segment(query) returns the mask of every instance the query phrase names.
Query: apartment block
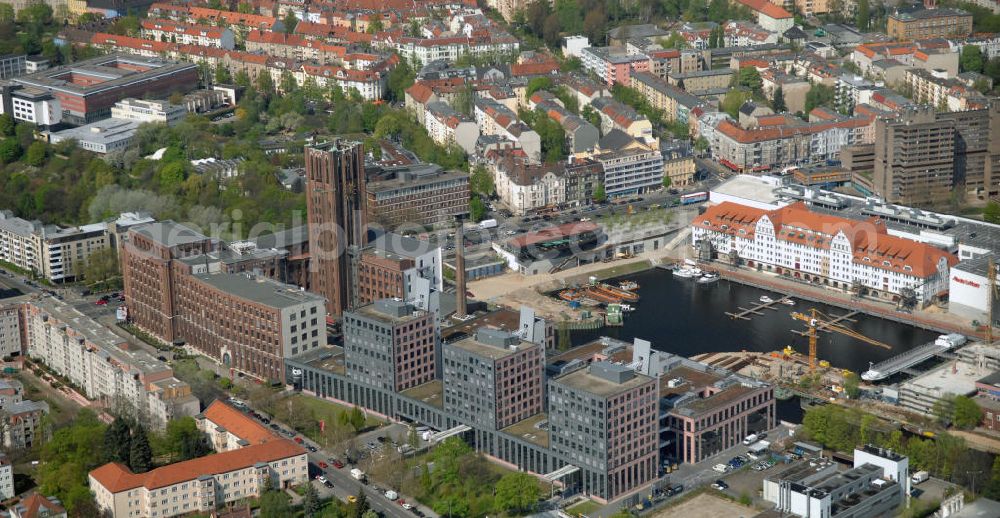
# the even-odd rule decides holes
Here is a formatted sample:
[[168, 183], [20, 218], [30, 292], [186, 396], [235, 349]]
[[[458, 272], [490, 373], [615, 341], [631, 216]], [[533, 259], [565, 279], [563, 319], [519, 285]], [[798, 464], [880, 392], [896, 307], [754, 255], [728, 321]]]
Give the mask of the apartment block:
[[910, 205], [930, 205], [949, 201], [955, 181], [955, 127], [953, 121], [937, 119], [932, 109], [920, 109], [905, 112], [896, 120], [880, 119], [876, 121], [874, 184], [877, 192], [889, 202]]
[[171, 20], [157, 19], [143, 19], [141, 23], [142, 36], [147, 39], [190, 45], [228, 49], [232, 50], [235, 46], [234, 32], [228, 28], [203, 25], [180, 23]]
[[390, 230], [406, 225], [437, 226], [448, 226], [469, 213], [469, 174], [457, 171], [443, 171], [439, 165], [417, 164], [389, 167], [370, 167], [365, 170], [368, 175], [366, 212], [368, 221]]
[[39, 493], [33, 493], [14, 505], [9, 510], [10, 518], [67, 518], [67, 512], [59, 500], [54, 497], [46, 497]]
[[255, 445], [264, 444], [279, 439], [272, 431], [243, 412], [220, 400], [216, 400], [201, 413], [195, 416], [198, 429], [208, 437], [208, 443], [215, 452], [223, 452], [235, 450]]
[[466, 153], [470, 154], [474, 152], [476, 142], [480, 134], [480, 130], [474, 119], [464, 114], [459, 113], [445, 102], [431, 102], [426, 104], [423, 124], [434, 141], [442, 146], [457, 146], [463, 149]]
[[421, 310], [399, 299], [383, 299], [345, 313], [343, 327], [345, 339], [345, 364], [348, 375], [359, 382], [392, 391], [399, 392], [436, 379], [437, 342], [434, 313]]
[[199, 410], [199, 404], [187, 384], [173, 377], [172, 369], [142, 349], [131, 350], [127, 343], [98, 322], [84, 315], [70, 305], [49, 297], [25, 303], [24, 315], [27, 354], [35, 360], [40, 361], [73, 383], [84, 396], [143, 419], [152, 426], [162, 428], [171, 418], [194, 415]]
[[6, 454], [0, 453], [0, 500], [6, 500], [13, 497], [15, 494], [13, 479], [13, 467], [9, 459]]
[[366, 181], [363, 146], [360, 142], [336, 141], [314, 146], [306, 146], [305, 155], [307, 182], [307, 206], [311, 262], [310, 289], [326, 298], [327, 314], [337, 318], [352, 305], [350, 284], [353, 280], [352, 259], [367, 242]]
[[50, 410], [47, 402], [25, 400], [20, 402], [8, 405], [4, 408], [4, 412], [0, 419], [4, 420], [2, 443], [5, 449], [31, 449], [42, 444], [45, 440], [44, 435], [45, 431], [42, 427], [42, 419]]
[[0, 259], [54, 282], [70, 282], [81, 278], [91, 253], [108, 249], [109, 243], [106, 224], [101, 223], [76, 227], [65, 228], [54, 225], [46, 225], [36, 220], [30, 221], [15, 217], [11, 211], [1, 210], [0, 218]]
[[23, 74], [27, 72], [27, 67], [26, 62], [27, 56], [22, 54], [0, 55], [0, 79], [9, 79]]
[[651, 145], [639, 141], [616, 129], [604, 136], [593, 151], [589, 154], [589, 158], [602, 165], [604, 173], [604, 187], [608, 197], [640, 194], [661, 188], [664, 173], [663, 158], [655, 142]]
[[510, 108], [490, 98], [479, 98], [475, 100], [474, 111], [475, 119], [480, 128], [482, 135], [498, 135], [520, 147], [531, 160], [541, 161], [541, 147], [539, 135], [518, 119], [517, 114]]
[[580, 50], [582, 64], [585, 69], [593, 73], [610, 87], [617, 83], [626, 86], [630, 86], [630, 75], [634, 72], [648, 72], [650, 68], [650, 58], [643, 53], [629, 53], [623, 45], [616, 47], [590, 47]]
[[155, 123], [162, 123], [172, 126], [183, 120], [187, 112], [184, 106], [174, 105], [164, 100], [147, 100], [128, 98], [118, 102], [112, 107], [111, 114], [112, 118], [139, 122], [144, 123], [150, 122]]
[[[18, 303], [0, 305], [0, 358], [11, 358], [19, 356], [23, 354], [23, 339], [21, 331], [21, 309]], [[0, 409], [3, 405], [2, 397], [2, 388], [0, 388]]]
[[256, 498], [268, 489], [284, 489], [309, 482], [307, 454], [303, 448], [289, 440], [278, 439], [272, 441], [164, 466], [139, 474], [133, 473], [121, 463], [108, 463], [90, 472], [88, 476], [90, 488], [100, 509], [116, 517], [136, 516], [158, 518], [211, 512], [220, 507], [250, 498]]
[[544, 349], [536, 343], [529, 342], [510, 332], [489, 328], [479, 328], [473, 336], [442, 344], [442, 363], [445, 407], [455, 420], [482, 430], [495, 430], [502, 429], [543, 411], [543, 395]]
[[586, 493], [606, 501], [612, 500], [656, 479], [658, 471], [657, 379], [637, 372], [629, 367], [605, 361], [596, 361], [554, 378], [549, 383], [549, 414], [550, 442], [553, 453], [569, 463], [581, 468], [582, 489]]
[[682, 122], [687, 122], [690, 110], [705, 104], [702, 100], [661, 78], [649, 73], [635, 73], [632, 77], [632, 88], [636, 89], [646, 100], [650, 105], [664, 113], [666, 120], [671, 121], [678, 120]]
[[888, 16], [886, 32], [891, 38], [901, 41], [909, 41], [933, 38], [942, 38], [960, 36], [967, 36], [972, 33], [973, 25], [973, 15], [961, 9], [941, 8], [921, 9], [911, 11], [896, 12]]
[[21, 402], [23, 399], [23, 386], [21, 382], [14, 379], [0, 378], [0, 412], [11, 405]]

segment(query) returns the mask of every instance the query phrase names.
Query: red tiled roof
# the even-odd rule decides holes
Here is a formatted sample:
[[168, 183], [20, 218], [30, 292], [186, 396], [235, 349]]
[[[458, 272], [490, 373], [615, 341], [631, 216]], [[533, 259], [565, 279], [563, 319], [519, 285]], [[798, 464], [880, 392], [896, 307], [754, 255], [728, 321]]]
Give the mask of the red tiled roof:
[[91, 471], [89, 476], [113, 494], [140, 487], [148, 489], [156, 489], [195, 479], [199, 476], [220, 474], [250, 467], [259, 462], [271, 462], [305, 454], [305, 450], [294, 442], [279, 438], [272, 441], [164, 466], [142, 474], [134, 474], [121, 463], [108, 463]]
[[182, 23], [161, 19], [144, 19], [141, 23], [143, 29], [148, 30], [157, 30], [174, 33], [183, 34], [188, 34], [194, 36], [200, 36], [203, 32], [205, 37], [216, 39], [222, 38], [222, 30], [217, 27]]
[[923, 278], [935, 274], [942, 257], [950, 266], [959, 262], [956, 256], [934, 246], [903, 238], [889, 235], [884, 223], [876, 217], [866, 221], [857, 221], [812, 211], [801, 201], [773, 211], [767, 211], [730, 202], [724, 202], [708, 208], [704, 214], [697, 216], [692, 225], [708, 230], [734, 235], [738, 234], [752, 240], [758, 219], [766, 216], [773, 223], [777, 239], [815, 248], [829, 248], [832, 238], [842, 232], [851, 242], [854, 262], [885, 270], [899, 272]]
[[47, 498], [37, 493], [34, 493], [22, 501], [18, 506], [26, 509], [19, 513], [20, 518], [35, 518], [39, 516], [40, 510], [45, 509], [46, 511], [45, 515], [64, 513], [66, 512], [64, 508], [54, 503]]
[[221, 401], [215, 400], [203, 413], [204, 417], [216, 425], [222, 427], [235, 436], [252, 444], [262, 444], [277, 438], [269, 429], [252, 419], [244, 413]]
[[744, 5], [754, 11], [765, 15], [775, 19], [784, 19], [793, 17], [789, 12], [767, 0], [737, 0], [739, 3]]
[[599, 227], [592, 222], [572, 222], [557, 226], [549, 227], [513, 238], [508, 241], [510, 245], [521, 248], [535, 244], [578, 235], [583, 233], [596, 231]]
[[434, 92], [430, 87], [422, 83], [416, 83], [405, 90], [414, 100], [422, 104], [426, 104]]
[[98, 45], [113, 45], [119, 47], [148, 50], [154, 52], [167, 52], [174, 46], [170, 43], [157, 41], [105, 33], [95, 33], [91, 40], [91, 44]]

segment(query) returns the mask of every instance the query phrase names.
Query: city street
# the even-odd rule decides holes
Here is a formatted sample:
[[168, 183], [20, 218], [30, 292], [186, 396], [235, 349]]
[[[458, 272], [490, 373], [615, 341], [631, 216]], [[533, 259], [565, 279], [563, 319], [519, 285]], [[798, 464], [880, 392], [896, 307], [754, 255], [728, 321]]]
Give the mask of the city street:
[[[299, 434], [295, 434], [290, 437], [301, 437], [303, 447], [311, 446], [318, 451], [308, 453], [310, 482], [316, 487], [321, 497], [334, 496], [344, 501], [364, 490], [369, 506], [379, 512], [385, 517], [402, 518], [411, 518], [418, 515], [411, 510], [407, 510], [402, 507], [403, 502], [410, 504], [424, 516], [437, 517], [438, 515], [425, 506], [419, 504], [411, 497], [400, 493], [397, 501], [389, 501], [383, 493], [378, 491], [371, 485], [361, 483], [350, 475], [351, 468], [358, 467], [364, 471], [374, 462], [378, 462], [378, 458], [372, 458], [373, 454], [377, 455], [378, 450], [370, 450], [366, 444], [372, 443], [381, 448], [392, 447], [388, 438], [406, 438], [410, 427], [401, 423], [393, 423], [358, 435], [355, 441], [358, 447], [365, 452], [365, 458], [355, 466], [345, 462], [344, 467], [338, 469], [332, 465], [331, 459], [344, 459], [343, 452], [334, 452], [322, 449], [321, 445]], [[329, 488], [315, 479], [319, 475], [323, 475], [333, 484], [334, 488]], [[270, 424], [277, 425], [284, 430], [293, 430], [288, 426], [272, 419]], [[319, 467], [321, 461], [330, 466], [324, 470]], [[387, 437], [386, 443], [380, 443], [377, 437]]]

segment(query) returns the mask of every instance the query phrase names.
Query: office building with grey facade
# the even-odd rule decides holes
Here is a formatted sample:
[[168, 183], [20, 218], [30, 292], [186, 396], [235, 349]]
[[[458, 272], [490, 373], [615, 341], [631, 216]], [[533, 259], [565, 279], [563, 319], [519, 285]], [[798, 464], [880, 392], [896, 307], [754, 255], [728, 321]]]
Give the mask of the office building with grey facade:
[[370, 385], [397, 392], [431, 381], [436, 378], [436, 360], [437, 342], [433, 313], [421, 310], [399, 299], [384, 299], [345, 313], [343, 322], [345, 361], [346, 371], [352, 378]]
[[657, 407], [657, 378], [638, 373], [632, 367], [606, 361], [594, 361], [587, 366], [581, 362], [576, 368], [549, 381], [549, 428], [551, 448], [553, 452], [581, 469], [582, 491], [611, 499], [655, 480], [658, 472]]

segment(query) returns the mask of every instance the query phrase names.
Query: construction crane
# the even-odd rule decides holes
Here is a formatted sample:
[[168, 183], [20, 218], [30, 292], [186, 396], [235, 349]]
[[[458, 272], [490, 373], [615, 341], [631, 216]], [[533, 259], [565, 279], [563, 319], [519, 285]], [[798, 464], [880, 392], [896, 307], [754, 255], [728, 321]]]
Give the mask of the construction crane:
[[836, 323], [833, 319], [814, 308], [807, 314], [794, 311], [791, 315], [793, 319], [805, 322], [808, 326], [808, 331], [805, 333], [808, 338], [809, 346], [809, 367], [810, 371], [814, 371], [816, 367], [818, 331], [822, 330], [836, 332], [869, 344], [886, 349], [892, 349], [892, 346], [873, 339]]

